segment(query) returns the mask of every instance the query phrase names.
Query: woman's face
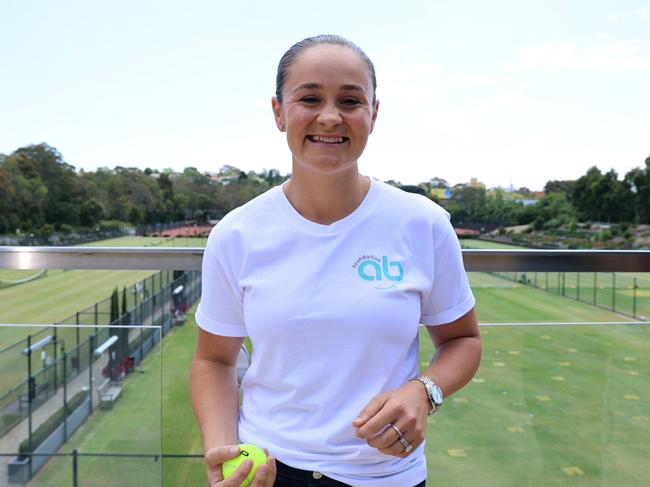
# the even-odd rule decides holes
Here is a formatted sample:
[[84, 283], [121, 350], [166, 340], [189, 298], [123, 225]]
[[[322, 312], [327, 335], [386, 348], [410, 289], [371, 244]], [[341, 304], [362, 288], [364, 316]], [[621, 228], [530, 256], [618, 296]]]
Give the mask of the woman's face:
[[274, 96], [272, 103], [277, 126], [287, 133], [287, 141], [293, 157], [294, 172], [302, 170], [320, 173], [333, 173], [356, 167], [357, 161], [364, 149], [369, 135], [372, 131], [377, 114], [378, 102], [373, 103], [373, 87], [367, 65], [353, 50], [340, 46], [321, 45], [307, 49], [298, 55], [289, 69], [283, 89], [283, 101], [281, 105]]

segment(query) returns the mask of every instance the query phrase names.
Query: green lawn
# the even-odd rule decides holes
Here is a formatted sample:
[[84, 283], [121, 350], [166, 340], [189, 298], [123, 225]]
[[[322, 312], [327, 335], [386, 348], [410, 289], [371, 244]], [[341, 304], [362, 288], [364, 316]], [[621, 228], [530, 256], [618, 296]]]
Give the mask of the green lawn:
[[[650, 432], [650, 356], [647, 352], [650, 333], [649, 326], [508, 326], [482, 327], [484, 350], [480, 371], [469, 385], [446, 402], [442, 411], [430, 419], [427, 447], [430, 485], [533, 486], [643, 485], [650, 474], [646, 445]], [[111, 411], [97, 411], [61, 451], [132, 453], [160, 453], [175, 454], [201, 454], [201, 443], [189, 400], [188, 372], [196, 336], [196, 326], [191, 315], [186, 326], [174, 329], [152, 353], [125, 383], [124, 394]], [[512, 323], [569, 321], [626, 321], [623, 316], [484, 272], [469, 275], [476, 294], [479, 319], [483, 323]], [[166, 486], [205, 485], [202, 459], [167, 459], [161, 463], [148, 459], [83, 458], [79, 462], [80, 485], [159, 485], [162, 477]], [[30, 485], [60, 487], [71, 486], [71, 460], [58, 458], [50, 462]], [[423, 368], [434, 351], [423, 329], [420, 346]], [[34, 307], [50, 297], [52, 288], [35, 289], [29, 293]], [[8, 290], [29, 287], [58, 276], [54, 273], [46, 278], [0, 291], [0, 301]], [[119, 240], [118, 245], [143, 245], [142, 241]], [[66, 304], [51, 300], [50, 309]], [[92, 289], [85, 287], [81, 296], [87, 296]], [[116, 284], [109, 284], [106, 296]]]
[[[201, 441], [189, 400], [188, 374], [195, 343], [197, 331], [193, 316], [184, 327], [174, 327], [162, 342], [162, 356], [158, 345], [137, 369], [143, 373], [132, 373], [125, 382], [123, 397], [118, 400], [112, 410], [95, 412], [75, 435], [60, 451], [67, 452], [77, 449], [81, 452], [100, 452], [159, 453], [163, 451], [168, 454], [201, 453]], [[122, 486], [127, 485], [158, 486], [163, 474], [166, 486], [204, 485], [204, 469], [202, 459], [167, 459], [162, 464], [151, 459], [133, 458], [82, 457], [79, 461], [79, 473], [80, 485]], [[66, 487], [71, 486], [72, 470], [69, 458], [56, 458], [47, 464], [29, 486]]]
[[647, 352], [650, 327], [586, 327], [483, 328], [484, 354], [479, 373], [469, 385], [448, 401], [444, 410], [432, 418], [428, 436], [427, 456], [431, 480], [441, 485], [479, 485], [484, 486], [553, 485], [643, 485], [650, 474], [650, 465], [647, 461], [647, 439], [650, 432], [650, 405], [648, 377], [650, 362]]
[[[558, 295], [592, 304], [642, 319], [650, 319], [650, 273], [629, 273], [549, 272], [529, 272], [525, 274], [528, 284]], [[520, 247], [499, 243], [470, 239], [465, 239], [460, 242], [464, 248], [489, 249], [523, 249]], [[481, 287], [498, 286], [498, 282], [483, 282], [488, 274], [482, 273], [474, 273], [472, 284]], [[503, 277], [502, 286], [506, 286], [505, 281], [522, 281], [522, 272], [498, 273]]]
[[513, 245], [495, 242], [481, 240], [475, 239], [460, 239], [461, 245], [464, 248], [487, 249], [522, 249], [522, 247]]
[[160, 247], [204, 247], [207, 241], [207, 237], [178, 237], [174, 238], [162, 237], [147, 237], [134, 236], [130, 237], [122, 237], [94, 242], [81, 245], [90, 247], [99, 246], [137, 247], [147, 246]]
[[[646, 447], [650, 429], [650, 357], [647, 352], [650, 326], [594, 326], [482, 327], [484, 350], [480, 371], [469, 385], [446, 402], [441, 412], [429, 420], [427, 455], [430, 485], [541, 486], [642, 485], [650, 473]], [[159, 452], [161, 436], [164, 453], [201, 453], [201, 444], [190, 406], [187, 376], [197, 330], [192, 318], [185, 327], [177, 328], [163, 342], [161, 387], [160, 353], [152, 353], [143, 365], [147, 373], [130, 375], [124, 395], [113, 411], [96, 413], [63, 451]], [[476, 293], [481, 321], [498, 322], [567, 320], [568, 316], [578, 321], [618, 321], [620, 317], [589, 306], [526, 287], [507, 289], [479, 289]], [[159, 465], [150, 460], [81, 459], [80, 482], [86, 480], [94, 485], [138, 485], [157, 485], [160, 480]], [[204, 485], [204, 471], [201, 459], [168, 459], [163, 462], [164, 486]], [[70, 486], [70, 461], [58, 459], [51, 462], [33, 485]], [[422, 329], [420, 350], [423, 368], [434, 350]]]
[[[96, 302], [107, 299], [115, 287], [121, 290], [125, 286], [129, 286], [154, 274], [153, 270], [49, 270], [46, 276], [27, 283], [0, 289], [0, 324], [49, 324], [61, 321], [92, 305]], [[201, 246], [205, 244], [205, 238], [184, 238], [176, 241], [157, 237], [122, 237], [83, 245], [86, 246], [171, 246], [188, 243], [192, 246]], [[0, 349], [20, 340], [42, 328], [41, 326], [28, 328], [0, 327]], [[5, 269], [0, 271], [0, 278], [15, 279], [35, 274], [38, 270], [13, 270]]]

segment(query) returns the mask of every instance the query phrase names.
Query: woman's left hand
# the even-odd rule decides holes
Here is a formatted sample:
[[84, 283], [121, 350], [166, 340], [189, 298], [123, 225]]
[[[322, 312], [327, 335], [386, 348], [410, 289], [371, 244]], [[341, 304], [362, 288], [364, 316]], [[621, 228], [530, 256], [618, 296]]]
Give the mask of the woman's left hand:
[[[386, 454], [403, 458], [407, 456], [419, 446], [424, 440], [427, 427], [428, 416], [431, 406], [423, 386], [418, 381], [410, 381], [400, 387], [375, 396], [364, 408], [352, 424], [357, 430], [357, 436], [367, 440], [367, 444]], [[407, 448], [400, 440], [400, 436], [398, 432], [400, 432], [407, 445], [411, 444], [412, 448]]]

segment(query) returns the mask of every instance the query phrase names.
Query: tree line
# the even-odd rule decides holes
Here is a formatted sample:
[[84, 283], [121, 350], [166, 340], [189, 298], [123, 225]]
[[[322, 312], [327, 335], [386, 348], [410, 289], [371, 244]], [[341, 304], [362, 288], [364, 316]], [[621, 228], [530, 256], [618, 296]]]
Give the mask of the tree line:
[[443, 179], [435, 178], [426, 183], [421, 183], [415, 186], [400, 186], [405, 190], [430, 196], [434, 188], [448, 189], [451, 194], [449, 199], [433, 198], [451, 213], [453, 222], [461, 226], [467, 223], [497, 227], [530, 224], [537, 230], [561, 227], [587, 221], [596, 222], [642, 224], [650, 224], [650, 156], [645, 160], [644, 167], [631, 169], [621, 180], [615, 170], [603, 172], [595, 166], [591, 167], [586, 174], [575, 180], [550, 180], [545, 184], [544, 195], [533, 204], [525, 200], [533, 195], [528, 188], [520, 188], [514, 192], [519, 198], [499, 188], [488, 190], [480, 185], [459, 184], [452, 187]]
[[[221, 216], [288, 178], [275, 169], [245, 172], [226, 164], [214, 176], [189, 167], [178, 173], [168, 170], [139, 169], [130, 167], [100, 168], [95, 171], [76, 171], [56, 149], [44, 143], [20, 148], [9, 155], [0, 155], [0, 233], [31, 232], [47, 233], [84, 228], [97, 229], [123, 222], [137, 225], [189, 220], [199, 223]], [[517, 199], [502, 189], [487, 189], [479, 185], [460, 184], [452, 187], [443, 179], [437, 177], [417, 185], [402, 185], [394, 180], [389, 182], [405, 190], [425, 195], [437, 201], [450, 212], [455, 224], [472, 223], [497, 227], [532, 223], [535, 229], [553, 228], [581, 221], [597, 221], [615, 223], [650, 223], [650, 156], [643, 167], [632, 169], [620, 180], [616, 171], [601, 172], [595, 165], [586, 174], [574, 181], [551, 180], [546, 183], [543, 197], [532, 205]], [[435, 193], [436, 188], [446, 189], [451, 197], [440, 200]], [[526, 187], [515, 192], [525, 197], [532, 193]]]
[[75, 167], [65, 162], [60, 152], [45, 143], [21, 148], [7, 156], [0, 154], [0, 233], [69, 231], [80, 228], [93, 229], [112, 225], [116, 222], [124, 222], [136, 225], [191, 220], [202, 223], [211, 218], [217, 218], [286, 179], [275, 169], [246, 173], [232, 166], [223, 166], [215, 176], [203, 173], [193, 167], [185, 168], [181, 174], [166, 170], [139, 169], [128, 167], [100, 168], [95, 171], [76, 171]]

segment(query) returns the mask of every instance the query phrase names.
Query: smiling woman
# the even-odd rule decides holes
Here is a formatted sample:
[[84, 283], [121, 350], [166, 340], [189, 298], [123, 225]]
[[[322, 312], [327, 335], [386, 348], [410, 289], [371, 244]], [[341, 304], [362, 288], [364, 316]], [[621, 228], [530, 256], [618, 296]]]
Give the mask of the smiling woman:
[[[272, 108], [278, 130], [285, 132], [293, 166], [291, 179], [230, 213], [211, 232], [204, 256], [202, 298], [195, 317], [200, 329], [191, 375], [192, 402], [203, 438], [208, 479], [211, 487], [238, 485], [253, 467], [246, 461], [225, 481], [221, 473], [221, 463], [239, 454], [238, 442], [254, 443], [269, 450], [269, 460], [257, 470], [252, 487], [289, 487], [309, 485], [336, 486], [410, 487], [424, 485], [427, 474], [423, 443], [429, 415], [440, 408], [444, 398], [468, 383], [478, 367], [481, 347], [472, 294], [463, 267], [459, 244], [445, 211], [425, 197], [404, 192], [360, 174], [358, 163], [376, 123], [379, 105], [373, 64], [358, 46], [338, 36], [318, 36], [298, 42], [281, 58]], [[242, 403], [239, 407], [235, 369], [238, 351], [248, 335], [254, 350], [250, 367], [242, 381]], [[425, 324], [437, 352], [426, 369], [419, 372], [418, 324]]]
[[275, 96], [272, 101], [273, 110], [278, 128], [287, 133], [287, 141], [292, 154], [293, 167], [292, 180], [285, 189], [291, 199], [292, 187], [297, 180], [307, 179], [313, 174], [338, 174], [338, 179], [349, 180], [348, 174], [358, 172], [357, 162], [364, 149], [377, 117], [378, 103], [375, 99], [372, 77], [366, 63], [354, 50], [336, 45], [323, 44], [312, 47], [296, 56], [280, 90], [282, 97]]

